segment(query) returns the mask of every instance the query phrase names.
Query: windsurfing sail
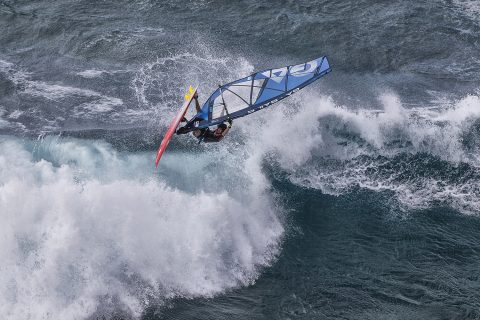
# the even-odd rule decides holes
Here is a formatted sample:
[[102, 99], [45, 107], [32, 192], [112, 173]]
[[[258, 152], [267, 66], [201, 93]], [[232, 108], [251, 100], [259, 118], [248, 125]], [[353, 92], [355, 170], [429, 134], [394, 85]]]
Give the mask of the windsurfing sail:
[[186, 124], [184, 132], [188, 132], [198, 128], [203, 128], [219, 124], [227, 120], [242, 117], [267, 107], [287, 97], [332, 71], [326, 56], [301, 64], [280, 68], [263, 70], [246, 77], [221, 86], [211, 95], [194, 118]]
[[192, 86], [190, 86], [188, 92], [185, 96], [185, 101], [182, 107], [176, 115], [171, 123], [169, 128], [166, 133], [159, 147], [156, 158], [155, 163], [156, 167], [158, 167], [158, 164], [172, 136], [175, 132], [180, 122], [184, 116], [197, 90], [197, 88], [194, 89]]

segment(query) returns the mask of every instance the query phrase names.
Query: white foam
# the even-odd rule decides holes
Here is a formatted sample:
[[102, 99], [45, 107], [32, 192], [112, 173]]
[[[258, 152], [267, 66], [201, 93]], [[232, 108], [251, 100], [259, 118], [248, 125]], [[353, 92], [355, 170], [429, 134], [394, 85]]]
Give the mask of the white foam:
[[94, 117], [102, 113], [106, 113], [110, 112], [123, 105], [122, 99], [111, 97], [104, 96], [100, 96], [97, 100], [92, 101], [83, 103], [79, 105], [75, 106], [73, 111], [75, 116], [80, 117]]
[[[307, 187], [319, 189], [326, 193], [338, 195], [357, 187], [378, 191], [391, 191], [395, 194], [397, 202], [406, 208], [425, 208], [440, 203], [470, 214], [480, 212], [480, 198], [474, 182], [451, 182], [435, 176], [430, 176], [405, 179], [401, 177], [402, 172], [396, 173], [382, 172], [380, 166], [399, 154], [416, 154], [425, 153], [439, 158], [453, 166], [466, 162], [475, 169], [480, 167], [480, 159], [478, 155], [478, 143], [474, 149], [465, 147], [464, 135], [469, 132], [480, 118], [480, 98], [476, 96], [468, 96], [445, 107], [434, 109], [405, 109], [397, 96], [390, 94], [379, 96], [384, 108], [382, 112], [362, 109], [352, 110], [342, 106], [338, 106], [330, 99], [306, 93], [298, 96], [297, 100], [287, 100], [292, 104], [287, 106], [287, 102], [272, 107], [268, 115], [251, 116], [248, 123], [242, 124], [246, 134], [257, 132], [249, 143], [257, 160], [267, 155], [289, 174], [292, 182]], [[368, 157], [363, 161], [361, 155]], [[328, 162], [334, 160], [334, 165]], [[261, 163], [255, 159], [254, 163]]]
[[97, 92], [92, 90], [73, 87], [55, 84], [48, 83], [39, 81], [28, 81], [25, 89], [24, 93], [27, 94], [38, 97], [42, 97], [51, 100], [58, 100], [73, 96], [92, 97], [96, 97], [103, 96]]
[[[31, 80], [31, 75], [15, 68], [14, 64], [0, 60], [0, 72], [5, 72], [10, 80], [16, 85], [23, 89], [17, 94], [30, 96], [49, 100], [55, 102], [60, 102], [68, 100], [66, 99], [84, 101], [74, 107], [72, 111], [67, 114], [71, 116], [85, 118], [90, 118], [97, 117], [101, 114], [111, 113], [111, 117], [122, 118], [122, 113], [126, 110], [118, 110], [124, 104], [122, 99], [115, 97], [109, 96], [93, 90], [42, 81]], [[54, 129], [58, 128], [58, 122], [64, 121], [65, 110], [62, 107], [56, 114], [56, 119], [42, 118], [42, 130]], [[31, 108], [28, 110], [17, 110], [11, 113], [8, 118], [13, 120], [18, 118], [22, 113], [34, 114], [38, 114], [38, 108]], [[87, 70], [80, 75], [87, 77], [93, 77], [99, 75], [93, 70]], [[125, 116], [125, 121], [132, 121], [131, 117]]]
[[99, 94], [91, 90], [53, 84], [40, 81], [34, 81], [30, 80], [30, 74], [18, 69], [11, 63], [6, 61], [0, 60], [0, 71], [4, 72], [13, 83], [17, 85], [22, 85], [24, 88], [24, 93], [34, 96], [38, 96], [53, 100], [65, 98], [65, 97], [70, 95], [91, 96], [98, 96]]
[[76, 74], [84, 78], [90, 79], [95, 78], [101, 77], [104, 73], [108, 73], [104, 70], [103, 70], [90, 69], [79, 72], [76, 73]]
[[465, 13], [471, 18], [477, 21], [479, 21], [480, 13], [480, 5], [478, 1], [474, 0], [454, 0], [453, 3], [459, 8], [460, 8], [463, 13]]
[[[283, 231], [270, 200], [263, 193], [252, 195], [249, 190], [238, 191], [251, 200], [240, 202], [226, 192], [210, 193], [200, 187], [192, 193], [168, 187], [164, 178], [151, 180], [151, 155], [122, 155], [114, 151], [105, 143], [53, 138], [40, 139], [32, 154], [29, 144], [4, 136], [0, 140], [0, 211], [2, 215], [0, 251], [0, 313], [7, 319], [81, 319], [93, 314], [99, 308], [107, 308], [112, 304], [138, 317], [148, 303], [176, 296], [211, 296], [236, 286], [250, 284], [255, 280], [261, 267], [270, 264], [276, 253], [278, 244]], [[178, 174], [174, 179], [183, 179]]]
[[10, 119], [18, 119], [23, 113], [24, 112], [19, 110], [15, 110], [9, 114], [8, 117]]

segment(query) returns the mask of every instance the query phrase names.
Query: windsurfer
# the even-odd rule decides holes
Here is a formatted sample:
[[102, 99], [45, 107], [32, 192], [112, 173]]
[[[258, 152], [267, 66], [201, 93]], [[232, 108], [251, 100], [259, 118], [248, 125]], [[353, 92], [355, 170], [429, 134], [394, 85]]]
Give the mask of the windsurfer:
[[[232, 126], [233, 121], [230, 119], [227, 120], [228, 125], [225, 123], [220, 123], [214, 131], [209, 128], [196, 129], [192, 132], [195, 137], [204, 142], [218, 142], [222, 140], [226, 135], [229, 131]], [[195, 105], [197, 113], [201, 113], [201, 108], [198, 99], [198, 94], [196, 91], [193, 97], [195, 101]], [[179, 128], [176, 133], [183, 133], [183, 128]], [[188, 120], [184, 117], [181, 122], [187, 122]]]

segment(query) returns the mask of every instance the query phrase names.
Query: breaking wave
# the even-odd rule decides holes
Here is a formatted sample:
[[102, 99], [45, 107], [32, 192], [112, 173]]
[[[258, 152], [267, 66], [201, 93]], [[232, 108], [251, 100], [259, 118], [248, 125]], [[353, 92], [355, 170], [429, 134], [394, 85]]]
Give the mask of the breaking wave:
[[[169, 187], [168, 176], [152, 177], [151, 153], [123, 154], [117, 152], [104, 142], [48, 137], [35, 143], [8, 137], [0, 137], [0, 211], [2, 215], [2, 233], [0, 270], [0, 314], [9, 319], [62, 319], [85, 318], [105, 310], [115, 311], [123, 310], [137, 318], [150, 303], [161, 304], [166, 299], [176, 297], [209, 297], [233, 287], [254, 283], [262, 267], [269, 265], [276, 256], [283, 229], [278, 217], [279, 210], [265, 193], [252, 195], [249, 190], [230, 192], [223, 190], [213, 193], [200, 185], [197, 190], [183, 191], [178, 188]], [[178, 175], [174, 179], [186, 179], [186, 176]]]
[[290, 181], [301, 186], [318, 189], [327, 194], [339, 195], [362, 188], [380, 192], [391, 192], [396, 208], [419, 209], [435, 206], [448, 206], [465, 213], [478, 214], [480, 207], [480, 191], [478, 187], [480, 180], [479, 138], [480, 130], [480, 98], [474, 95], [433, 108], [404, 108], [398, 97], [392, 94], [381, 95], [380, 100], [384, 108], [380, 110], [353, 109], [336, 105], [331, 98], [319, 97], [311, 93], [296, 98], [296, 108], [283, 106], [274, 110], [267, 118], [257, 117], [256, 123], [245, 124], [244, 129], [245, 134], [259, 126], [265, 128], [256, 141], [252, 141], [252, 149], [266, 157], [273, 169], [287, 174]]

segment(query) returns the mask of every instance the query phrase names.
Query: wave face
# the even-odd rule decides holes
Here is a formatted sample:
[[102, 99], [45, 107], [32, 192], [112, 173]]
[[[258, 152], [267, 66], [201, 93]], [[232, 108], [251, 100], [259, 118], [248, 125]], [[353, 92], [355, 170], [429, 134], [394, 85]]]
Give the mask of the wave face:
[[[217, 1], [133, 1], [101, 2], [63, 0], [55, 2], [0, 1], [0, 235], [0, 313], [7, 319], [137, 319], [190, 318], [204, 319], [339, 318], [479, 318], [478, 270], [480, 190], [480, 56], [478, 52], [480, 26], [478, 1], [449, 1], [386, 3], [375, 1], [333, 2], [314, 0], [221, 3]], [[298, 63], [327, 54], [334, 72], [313, 85], [265, 110], [235, 121], [231, 134], [220, 144], [198, 145], [193, 136], [174, 137], [157, 171], [152, 167], [156, 149], [189, 84], [198, 85], [202, 102], [218, 85], [247, 75], [255, 70]]]

